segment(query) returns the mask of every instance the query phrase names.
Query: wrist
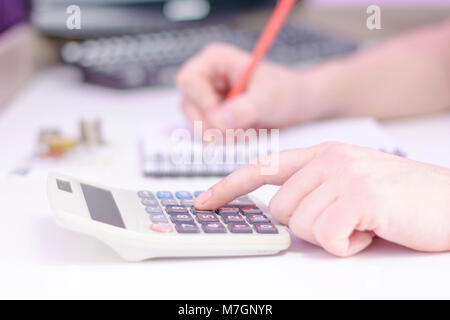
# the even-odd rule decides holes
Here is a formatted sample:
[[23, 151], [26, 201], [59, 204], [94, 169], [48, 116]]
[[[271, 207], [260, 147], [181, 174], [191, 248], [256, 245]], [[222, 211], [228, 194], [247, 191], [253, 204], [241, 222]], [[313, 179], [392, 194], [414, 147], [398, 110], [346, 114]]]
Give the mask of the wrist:
[[349, 92], [354, 91], [347, 84], [349, 76], [347, 76], [351, 69], [345, 59], [340, 59], [328, 62], [316, 67], [303, 71], [299, 72], [299, 77], [302, 79], [304, 90], [301, 90], [309, 97], [310, 103], [310, 109], [314, 110], [313, 119], [320, 119], [340, 117], [346, 114], [351, 102], [348, 96]]

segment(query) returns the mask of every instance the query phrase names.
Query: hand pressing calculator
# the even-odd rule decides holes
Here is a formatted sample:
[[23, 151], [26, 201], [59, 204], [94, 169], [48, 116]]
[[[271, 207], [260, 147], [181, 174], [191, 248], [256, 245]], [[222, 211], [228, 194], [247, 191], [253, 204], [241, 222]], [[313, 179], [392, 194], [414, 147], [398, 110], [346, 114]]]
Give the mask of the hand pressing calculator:
[[212, 211], [198, 211], [193, 206], [194, 198], [202, 191], [169, 191], [165, 190], [153, 191], [146, 190], [132, 191], [96, 185], [58, 174], [50, 174], [47, 183], [49, 201], [57, 220], [63, 227], [95, 237], [109, 245], [125, 260], [136, 261], [159, 257], [226, 256], [251, 255], [267, 255], [277, 253], [288, 248], [290, 244], [290, 237], [286, 228], [280, 225], [270, 216], [266, 207], [251, 196], [244, 196], [236, 199], [220, 209]]

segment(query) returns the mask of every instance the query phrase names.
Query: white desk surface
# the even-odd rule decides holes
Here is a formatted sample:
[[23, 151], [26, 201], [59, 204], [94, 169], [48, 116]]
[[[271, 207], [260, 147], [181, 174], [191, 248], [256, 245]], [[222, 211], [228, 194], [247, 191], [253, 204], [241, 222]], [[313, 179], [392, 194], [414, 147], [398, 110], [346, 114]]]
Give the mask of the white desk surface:
[[[132, 142], [147, 127], [171, 118], [175, 121], [183, 121], [177, 109], [179, 95], [172, 89], [147, 89], [128, 92], [119, 92], [76, 82], [77, 74], [63, 67], [58, 67], [41, 74], [17, 97], [0, 117], [0, 213], [1, 217], [0, 230], [0, 298], [91, 298], [222, 299], [374, 298], [450, 298], [450, 253], [433, 254], [419, 253], [378, 239], [369, 249], [355, 257], [340, 259], [300, 240], [295, 240], [288, 251], [274, 256], [260, 257], [167, 259], [150, 260], [142, 263], [128, 263], [123, 261], [108, 247], [95, 239], [62, 229], [55, 224], [50, 214], [44, 190], [45, 174], [33, 173], [26, 177], [14, 176], [8, 173], [17, 161], [31, 152], [38, 127], [58, 126], [76, 134], [78, 117], [98, 114], [103, 120], [106, 138], [121, 146], [122, 154], [137, 155]], [[420, 119], [397, 121], [385, 124], [385, 128], [412, 158], [450, 167], [450, 113], [438, 116]], [[183, 187], [206, 187], [216, 179], [172, 180], [157, 181], [140, 177], [135, 157], [131, 156], [116, 169], [93, 173], [86, 169], [84, 176], [92, 175], [103, 182], [133, 188], [160, 183]], [[267, 202], [276, 189], [272, 187], [264, 187], [254, 193]], [[123, 145], [130, 146], [129, 154]]]

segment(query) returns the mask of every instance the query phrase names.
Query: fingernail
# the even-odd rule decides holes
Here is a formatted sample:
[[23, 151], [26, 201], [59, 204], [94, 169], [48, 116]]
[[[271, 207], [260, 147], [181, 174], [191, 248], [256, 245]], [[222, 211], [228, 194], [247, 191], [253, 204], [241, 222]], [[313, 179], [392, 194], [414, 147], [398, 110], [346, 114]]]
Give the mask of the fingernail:
[[196, 199], [196, 201], [200, 204], [205, 204], [212, 195], [212, 191], [213, 190], [209, 189], [208, 190], [200, 194]]

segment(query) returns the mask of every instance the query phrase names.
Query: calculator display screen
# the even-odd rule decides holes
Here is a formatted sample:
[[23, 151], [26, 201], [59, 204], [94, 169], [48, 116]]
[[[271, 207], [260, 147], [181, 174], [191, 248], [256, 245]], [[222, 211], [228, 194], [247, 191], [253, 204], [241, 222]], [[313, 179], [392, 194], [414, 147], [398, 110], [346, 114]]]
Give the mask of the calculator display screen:
[[115, 201], [110, 191], [84, 184], [81, 184], [81, 187], [90, 215], [93, 220], [112, 225], [121, 228], [125, 228], [125, 226], [122, 217]]

